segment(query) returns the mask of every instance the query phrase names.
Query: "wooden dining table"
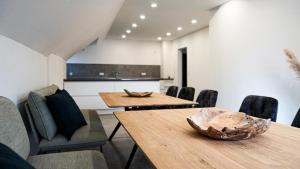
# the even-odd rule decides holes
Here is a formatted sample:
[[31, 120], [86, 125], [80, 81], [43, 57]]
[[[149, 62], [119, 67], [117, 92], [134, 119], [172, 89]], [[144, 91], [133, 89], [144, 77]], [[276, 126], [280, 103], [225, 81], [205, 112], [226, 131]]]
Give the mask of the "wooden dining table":
[[[159, 110], [133, 111], [129, 113], [123, 112], [114, 112], [115, 116], [121, 123], [131, 137], [152, 163], [155, 168], [162, 169], [253, 169], [296, 169], [300, 168], [300, 129], [277, 123], [273, 123], [268, 131], [251, 139], [236, 141], [229, 141], [215, 140], [202, 135], [193, 129], [187, 122], [187, 117], [199, 112], [200, 108], [194, 108], [190, 109], [171, 109]], [[219, 108], [209, 108], [212, 109], [221, 109]]]
[[[125, 92], [102, 92], [98, 94], [109, 108], [115, 108], [124, 107], [126, 111], [130, 111], [134, 109], [134, 110], [143, 109], [163, 108], [165, 106], [189, 106], [196, 105], [199, 103], [191, 101], [177, 98], [158, 93], [154, 93], [149, 97], [132, 97], [128, 96]], [[119, 122], [111, 134], [109, 138], [110, 142], [122, 124], [120, 123]]]
[[130, 107], [152, 107], [169, 106], [190, 105], [194, 105], [199, 103], [182, 99], [181, 99], [174, 97], [168, 96], [164, 94], [157, 93], [153, 93], [150, 97], [132, 97], [128, 96], [125, 92], [101, 92], [99, 94], [108, 107], [112, 108], [123, 107], [127, 108]]

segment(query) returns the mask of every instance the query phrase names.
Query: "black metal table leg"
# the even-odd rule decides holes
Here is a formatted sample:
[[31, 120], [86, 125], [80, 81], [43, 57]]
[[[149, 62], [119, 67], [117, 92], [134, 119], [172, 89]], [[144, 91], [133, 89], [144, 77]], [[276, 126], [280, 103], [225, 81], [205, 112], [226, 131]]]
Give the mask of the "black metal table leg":
[[108, 140], [111, 141], [114, 136], [118, 130], [120, 128], [121, 124], [119, 121], [116, 127], [115, 127]]
[[126, 164], [125, 169], [129, 169], [131, 163], [137, 150], [138, 147], [135, 143], [131, 152], [128, 160]]
[[[120, 128], [121, 124], [119, 121], [118, 123], [109, 137], [108, 141], [109, 140], [110, 142], [118, 130]], [[131, 109], [129, 107], [125, 107], [125, 111], [130, 111]]]

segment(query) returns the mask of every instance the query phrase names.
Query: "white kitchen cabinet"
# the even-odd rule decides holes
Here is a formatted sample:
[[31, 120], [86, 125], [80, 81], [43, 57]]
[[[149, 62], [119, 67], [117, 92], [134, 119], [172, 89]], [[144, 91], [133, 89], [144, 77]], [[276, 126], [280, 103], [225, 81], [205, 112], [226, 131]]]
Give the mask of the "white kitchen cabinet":
[[64, 89], [66, 89], [74, 99], [80, 108], [81, 109], [100, 109], [107, 110], [102, 112], [111, 113], [117, 109], [112, 109], [108, 108], [102, 99], [98, 94], [100, 92], [123, 92], [123, 89], [126, 89], [130, 91], [137, 91], [139, 92], [144, 91], [148, 91], [159, 92], [160, 90], [160, 82], [158, 81], [95, 81], [97, 82], [91, 81], [78, 81], [80, 82], [74, 81], [65, 81], [64, 84]]
[[99, 96], [72, 96], [77, 104], [79, 105], [80, 109], [109, 109], [104, 102]]
[[143, 92], [147, 91], [151, 92], [151, 91], [155, 92], [159, 92], [160, 88], [160, 84], [159, 81], [121, 81], [119, 82], [115, 82], [115, 91], [122, 92], [126, 89], [130, 91]]
[[111, 92], [115, 91], [114, 82], [108, 81], [105, 81], [101, 82], [65, 82], [64, 84], [64, 88], [73, 96], [94, 96], [98, 95], [99, 92]]

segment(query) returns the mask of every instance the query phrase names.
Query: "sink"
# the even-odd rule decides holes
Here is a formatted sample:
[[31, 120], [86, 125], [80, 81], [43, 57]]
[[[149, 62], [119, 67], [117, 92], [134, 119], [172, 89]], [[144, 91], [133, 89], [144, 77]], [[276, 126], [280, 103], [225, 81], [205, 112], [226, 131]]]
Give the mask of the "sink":
[[133, 80], [133, 78], [121, 78], [118, 80]]
[[103, 77], [105, 78], [101, 78], [99, 79], [108, 80], [117, 80], [119, 78], [111, 77]]

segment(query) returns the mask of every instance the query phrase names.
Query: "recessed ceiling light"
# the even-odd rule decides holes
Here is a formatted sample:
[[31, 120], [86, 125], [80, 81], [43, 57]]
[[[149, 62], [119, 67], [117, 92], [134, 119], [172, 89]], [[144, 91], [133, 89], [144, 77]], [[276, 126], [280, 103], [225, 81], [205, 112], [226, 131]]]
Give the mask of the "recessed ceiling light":
[[166, 33], [167, 36], [171, 36], [172, 34], [169, 32]]
[[135, 23], [133, 23], [132, 26], [134, 28], [136, 28], [138, 25]]
[[177, 27], [177, 30], [180, 31], [184, 28], [181, 27]]
[[129, 30], [128, 28], [126, 31], [127, 34], [130, 34], [131, 32], [130, 28]]
[[125, 33], [124, 35], [123, 33], [122, 38], [125, 39], [126, 37]]
[[145, 20], [146, 18], [147, 17], [143, 14], [141, 14], [140, 17], [141, 20]]
[[157, 37], [157, 40], [161, 41], [162, 39], [162, 37]]
[[196, 21], [198, 20], [195, 19], [191, 20], [192, 25], [193, 24], [196, 24], [198, 22]]
[[159, 5], [158, 4], [153, 2], [152, 4], [151, 2], [151, 7], [154, 8], [155, 8]]

